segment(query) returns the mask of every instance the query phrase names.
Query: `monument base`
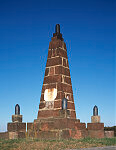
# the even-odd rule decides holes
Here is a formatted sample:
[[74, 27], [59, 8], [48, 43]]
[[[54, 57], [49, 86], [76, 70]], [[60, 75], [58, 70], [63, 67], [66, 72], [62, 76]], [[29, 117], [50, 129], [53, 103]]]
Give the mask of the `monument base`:
[[25, 138], [26, 136], [26, 123], [18, 122], [11, 122], [13, 123], [9, 123], [7, 124], [7, 128], [9, 135], [9, 139], [14, 139], [21, 138]]
[[22, 122], [22, 115], [12, 115], [12, 122]]
[[91, 123], [100, 123], [100, 116], [91, 116]]
[[71, 118], [69, 111], [65, 110], [59, 110], [59, 117], [45, 118], [38, 118], [32, 123], [27, 123], [27, 136], [30, 137], [42, 139], [66, 139], [70, 138], [77, 139], [88, 137], [88, 136], [94, 138], [103, 138], [104, 136], [104, 124], [102, 123], [88, 123], [87, 128], [85, 123], [81, 123], [79, 119]]
[[34, 120], [34, 123], [27, 123], [27, 136], [29, 137], [33, 137], [41, 139], [61, 139], [76, 138], [74, 139], [84, 138], [88, 136], [88, 134], [86, 128], [86, 124], [84, 123], [80, 123], [80, 120], [76, 119], [68, 118], [48, 118], [50, 119], [46, 118], [47, 119], [43, 118], [45, 119], [40, 119]]
[[88, 123], [87, 125], [88, 135], [89, 137], [94, 138], [104, 138], [104, 123]]

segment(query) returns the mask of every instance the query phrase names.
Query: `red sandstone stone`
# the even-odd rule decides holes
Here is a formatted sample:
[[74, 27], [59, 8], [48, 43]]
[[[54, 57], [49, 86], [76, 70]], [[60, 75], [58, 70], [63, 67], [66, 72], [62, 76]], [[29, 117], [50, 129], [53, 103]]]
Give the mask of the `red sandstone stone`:
[[45, 71], [45, 76], [48, 76], [49, 72], [49, 68], [46, 68]]
[[48, 53], [48, 58], [51, 58], [52, 56], [52, 50], [49, 50]]
[[59, 135], [59, 133], [58, 135], [59, 131], [39, 131], [38, 133], [37, 131], [35, 137], [41, 139], [58, 139]]
[[[71, 95], [71, 101], [75, 102], [74, 101], [74, 98], [72, 93]], [[69, 100], [70, 100], [70, 99], [69, 98]]]
[[63, 58], [63, 66], [67, 67], [66, 66], [66, 59]]
[[67, 109], [70, 109], [75, 110], [75, 108], [74, 103], [72, 103], [68, 102], [67, 105]]
[[45, 103], [41, 102], [39, 106], [39, 109], [43, 109], [45, 107]]
[[57, 95], [56, 99], [61, 99], [61, 100], [65, 97], [65, 93], [61, 91], [57, 93]]
[[54, 108], [61, 108], [62, 106], [62, 101], [60, 100], [56, 101], [54, 101]]
[[49, 75], [54, 75], [55, 70], [54, 67], [50, 67]]
[[104, 123], [88, 123], [87, 125], [87, 129], [90, 130], [104, 130]]
[[59, 115], [59, 110], [41, 110], [43, 111], [38, 111], [38, 118], [45, 118], [54, 117], [58, 117]]
[[65, 75], [70, 77], [70, 73], [69, 69], [62, 66], [55, 66], [55, 74], [60, 74]]
[[71, 118], [76, 118], [76, 112], [75, 111], [71, 111]]
[[52, 49], [52, 57], [55, 57], [56, 55], [56, 50], [54, 49]]
[[92, 138], [104, 138], [104, 130], [88, 130], [88, 136]]
[[22, 123], [18, 122], [15, 123], [14, 121], [13, 123], [9, 123], [7, 124], [7, 128], [8, 132], [13, 132], [17, 131], [20, 132], [18, 131], [22, 132], [20, 131], [25, 132], [26, 130], [26, 123]]
[[86, 124], [84, 123], [80, 123], [76, 122], [75, 125], [75, 129], [77, 130], [81, 130], [86, 129]]
[[92, 138], [104, 138], [104, 123], [89, 123], [87, 124], [88, 136], [90, 136]]
[[60, 40], [55, 37], [53, 37], [51, 42], [49, 44], [49, 49], [53, 49], [61, 47], [65, 49], [66, 49], [66, 46], [64, 42]]
[[44, 78], [44, 84], [47, 84], [59, 82], [61, 83], [62, 81], [62, 76], [60, 75], [56, 75], [52, 76], [48, 76]]
[[62, 65], [62, 58], [61, 57], [57, 57], [55, 58], [47, 59], [47, 62], [46, 67], [48, 67], [58, 65]]
[[67, 60], [67, 66], [69, 69], [69, 64]]
[[58, 91], [64, 91], [62, 92], [72, 93], [72, 87], [73, 86], [62, 83], [58, 83], [57, 86]]
[[60, 56], [66, 58], [67, 58], [67, 54], [66, 50], [64, 50], [61, 48], [57, 48], [56, 51], [56, 56]]
[[65, 75], [64, 80], [64, 82], [70, 84], [71, 86], [71, 78], [70, 77], [66, 77]]

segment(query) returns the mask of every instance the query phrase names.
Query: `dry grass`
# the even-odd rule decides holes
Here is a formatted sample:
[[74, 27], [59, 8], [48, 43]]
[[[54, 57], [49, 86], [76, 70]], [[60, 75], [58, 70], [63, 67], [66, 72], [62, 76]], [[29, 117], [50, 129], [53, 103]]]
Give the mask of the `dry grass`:
[[98, 139], [94, 139], [88, 138], [76, 140], [77, 139], [61, 140], [45, 140], [33, 139], [29, 138], [27, 139], [23, 139], [7, 140], [0, 140], [0, 150], [55, 150], [72, 149], [80, 148], [97, 147], [101, 147], [105, 146], [116, 145], [116, 138], [110, 138]]

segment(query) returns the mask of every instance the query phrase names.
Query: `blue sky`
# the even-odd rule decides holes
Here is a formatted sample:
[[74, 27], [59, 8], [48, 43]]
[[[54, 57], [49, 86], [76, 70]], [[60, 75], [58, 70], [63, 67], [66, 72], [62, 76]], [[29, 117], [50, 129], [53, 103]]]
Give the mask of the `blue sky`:
[[0, 131], [5, 131], [7, 126], [7, 122], [11, 122], [11, 118], [14, 113], [14, 108], [17, 103], [20, 105], [24, 123], [25, 122], [33, 122], [33, 120], [37, 118], [42, 85], [44, 77], [44, 74], [47, 57], [49, 43], [54, 32], [55, 24], [59, 23], [61, 27], [61, 32], [66, 43], [72, 82], [77, 118], [86, 123], [91, 121], [92, 111], [94, 105], [97, 105], [99, 109], [99, 114], [101, 117], [101, 122], [105, 122], [105, 126], [111, 126], [115, 125], [116, 110], [115, 101], [115, 58], [116, 56], [114, 47], [116, 43], [114, 42], [115, 36], [114, 28], [115, 28], [114, 22], [115, 12], [114, 13], [115, 3], [113, 0], [70, 0], [72, 1], [60, 0], [56, 1], [52, 0], [23, 0], [18, 1], [0, 0]]

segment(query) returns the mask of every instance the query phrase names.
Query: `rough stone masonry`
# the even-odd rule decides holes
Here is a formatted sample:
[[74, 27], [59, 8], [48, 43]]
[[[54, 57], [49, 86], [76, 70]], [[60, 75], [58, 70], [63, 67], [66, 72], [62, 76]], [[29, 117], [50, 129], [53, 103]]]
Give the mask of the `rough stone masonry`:
[[48, 56], [46, 65], [44, 81], [43, 80], [43, 85], [42, 89], [40, 102], [38, 114], [38, 119], [40, 118], [59, 117], [60, 115], [59, 111], [62, 110], [62, 100], [63, 98], [67, 98], [67, 110], [71, 111], [70, 112], [70, 118], [76, 118], [76, 115], [74, 101], [72, 87], [70, 73], [68, 60], [67, 53], [66, 45], [62, 37], [62, 35], [60, 32], [60, 26], [58, 25], [56, 25], [56, 33], [54, 33], [51, 41], [49, 45]]

